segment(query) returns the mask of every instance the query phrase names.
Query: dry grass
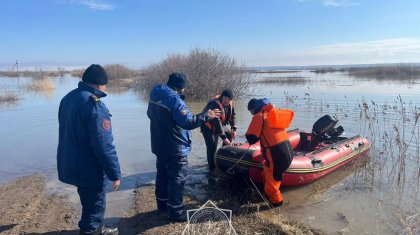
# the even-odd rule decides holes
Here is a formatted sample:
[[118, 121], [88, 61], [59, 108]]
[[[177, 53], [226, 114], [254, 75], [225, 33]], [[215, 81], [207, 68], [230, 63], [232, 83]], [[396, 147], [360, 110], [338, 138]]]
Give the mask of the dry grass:
[[46, 78], [42, 78], [44, 79], [36, 79], [34, 80], [29, 84], [25, 87], [30, 91], [43, 91], [54, 90], [55, 88], [53, 83], [50, 79]]
[[0, 94], [0, 104], [11, 104], [16, 103], [19, 99], [19, 98], [17, 94], [12, 92], [7, 91], [2, 94]]
[[[232, 220], [232, 226], [237, 234], [245, 234], [249, 235], [262, 234], [274, 235], [281, 234], [324, 234], [320, 231], [309, 228], [298, 222], [292, 221], [281, 214], [281, 210], [275, 210], [271, 213], [263, 210], [268, 210], [258, 202], [246, 202], [249, 190], [244, 191], [243, 185], [238, 185], [231, 180], [221, 182], [213, 186], [206, 184], [207, 180], [200, 177], [197, 179], [187, 180], [186, 195], [184, 199], [186, 205], [186, 209], [197, 209], [210, 199], [221, 209], [228, 209], [233, 211]], [[159, 214], [156, 209], [156, 203], [154, 197], [154, 185], [148, 186], [143, 186], [135, 190], [135, 199], [132, 211], [127, 214], [126, 218], [123, 218], [119, 225], [121, 232], [128, 235], [133, 234], [180, 234], [186, 229], [187, 223], [170, 223], [164, 214]], [[220, 233], [220, 227], [214, 226], [218, 222], [204, 223], [206, 232], [201, 234], [215, 235]], [[195, 190], [199, 190], [202, 194], [206, 194], [205, 199], [198, 199], [191, 195], [196, 195]], [[198, 187], [205, 190], [202, 192]], [[191, 175], [192, 179], [196, 175]]]
[[[269, 209], [269, 208], [251, 183], [242, 179], [235, 179], [228, 177], [221, 173], [216, 172], [217, 176], [216, 180], [207, 183], [208, 179], [204, 179], [200, 178], [200, 170], [196, 174], [192, 174], [187, 182], [186, 193], [200, 202], [198, 204], [203, 204], [208, 200], [214, 202], [219, 208], [232, 210], [232, 225], [238, 234], [323, 234], [322, 232], [308, 227], [296, 221], [290, 219], [282, 215], [282, 208]], [[200, 195], [200, 199], [196, 198], [197, 191]], [[263, 192], [263, 188], [259, 188], [260, 193]]]
[[71, 76], [76, 77], [82, 78], [80, 77], [82, 77], [85, 70], [86, 69], [75, 69], [71, 71], [70, 72]]

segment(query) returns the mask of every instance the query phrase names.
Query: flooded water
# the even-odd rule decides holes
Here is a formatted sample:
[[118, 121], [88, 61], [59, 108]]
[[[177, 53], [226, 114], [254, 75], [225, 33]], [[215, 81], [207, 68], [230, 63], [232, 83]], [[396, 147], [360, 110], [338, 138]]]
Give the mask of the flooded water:
[[[321, 116], [328, 114], [336, 116], [345, 130], [345, 136], [363, 135], [369, 138], [373, 145], [368, 161], [356, 163], [339, 170], [306, 187], [284, 189], [285, 205], [280, 211], [314, 227], [322, 229], [330, 233], [363, 234], [383, 234], [408, 233], [420, 229], [420, 198], [418, 193], [420, 172], [419, 155], [420, 137], [417, 116], [420, 98], [418, 83], [381, 82], [364, 79], [354, 79], [342, 73], [317, 74], [306, 71], [300, 71], [296, 73], [258, 73], [254, 82], [255, 97], [267, 97], [278, 107], [293, 109], [296, 115], [291, 127], [311, 131], [314, 122]], [[36, 91], [24, 88], [35, 81], [29, 78], [0, 78], [0, 90], [16, 90], [21, 98], [16, 104], [0, 105], [0, 127], [2, 135], [0, 141], [0, 184], [24, 175], [40, 172], [47, 176], [50, 190], [69, 195], [72, 201], [79, 202], [74, 188], [60, 183], [56, 180], [56, 153], [58, 130], [57, 110], [62, 97], [77, 86], [79, 79], [70, 77], [50, 78], [55, 88], [47, 91]], [[146, 115], [147, 103], [143, 95], [131, 90], [109, 89], [107, 98], [102, 99], [111, 112], [115, 142], [119, 156], [123, 175], [121, 191], [108, 193], [108, 207], [107, 216], [111, 221], [122, 214], [130, 205], [131, 193], [136, 184], [154, 181], [155, 157], [150, 150], [149, 120]], [[235, 102], [239, 141], [244, 141], [244, 134], [252, 117], [246, 109], [248, 97]], [[204, 142], [200, 132], [196, 129], [193, 133], [193, 149], [189, 158], [191, 165], [202, 165], [206, 163]], [[272, 80], [280, 77], [305, 78], [307, 82], [293, 84], [256, 82], [268, 78]], [[201, 112], [205, 102], [189, 102], [189, 107], [194, 113]]]

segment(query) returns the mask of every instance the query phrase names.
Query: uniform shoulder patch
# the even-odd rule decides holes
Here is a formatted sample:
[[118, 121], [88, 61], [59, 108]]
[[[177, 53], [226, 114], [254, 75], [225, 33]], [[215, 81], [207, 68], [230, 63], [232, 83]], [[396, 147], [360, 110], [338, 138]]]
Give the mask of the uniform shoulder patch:
[[188, 114], [188, 110], [185, 108], [184, 108], [180, 110], [180, 113], [185, 116], [186, 115]]
[[103, 120], [102, 124], [102, 128], [106, 130], [109, 130], [111, 127], [111, 121], [106, 119], [104, 120]]
[[91, 99], [96, 103], [97, 103], [101, 102], [100, 98], [99, 98], [95, 95], [91, 95]]

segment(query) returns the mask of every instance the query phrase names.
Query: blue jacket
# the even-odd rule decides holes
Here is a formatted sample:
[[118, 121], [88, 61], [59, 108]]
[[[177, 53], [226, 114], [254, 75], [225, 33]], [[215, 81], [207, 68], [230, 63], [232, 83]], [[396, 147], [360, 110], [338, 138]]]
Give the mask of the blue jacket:
[[165, 85], [157, 85], [151, 91], [147, 114], [150, 120], [151, 144], [152, 151], [155, 155], [162, 156], [184, 156], [188, 155], [191, 149], [191, 130], [201, 126], [205, 122], [209, 120], [207, 113], [205, 112], [195, 115], [191, 113], [184, 102], [176, 91]]
[[79, 82], [78, 87], [66, 95], [61, 101], [58, 114], [59, 124], [59, 140], [57, 152], [57, 166], [59, 181], [77, 186], [88, 187], [92, 187], [103, 186], [105, 182], [105, 174], [109, 180], [114, 181], [121, 178], [120, 166], [114, 144], [109, 111], [103, 102], [99, 99], [107, 95], [103, 92], [93, 88], [82, 82]]

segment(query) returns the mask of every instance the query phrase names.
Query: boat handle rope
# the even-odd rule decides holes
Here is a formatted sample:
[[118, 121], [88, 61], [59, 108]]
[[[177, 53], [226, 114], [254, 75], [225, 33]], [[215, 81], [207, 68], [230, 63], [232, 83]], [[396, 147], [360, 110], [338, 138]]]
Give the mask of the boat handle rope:
[[259, 190], [257, 186], [255, 185], [254, 181], [250, 178], [248, 178], [252, 184], [255, 189], [263, 200], [267, 205], [270, 210], [273, 211], [273, 209], [270, 205], [269, 201], [265, 198]]
[[235, 173], [234, 169], [235, 167], [242, 159], [246, 154], [249, 149], [250, 149], [251, 145], [249, 145], [245, 152], [242, 155], [238, 160], [237, 158], [237, 160], [234, 165], [233, 165], [229, 168], [226, 170], [226, 173], [233, 175]]

